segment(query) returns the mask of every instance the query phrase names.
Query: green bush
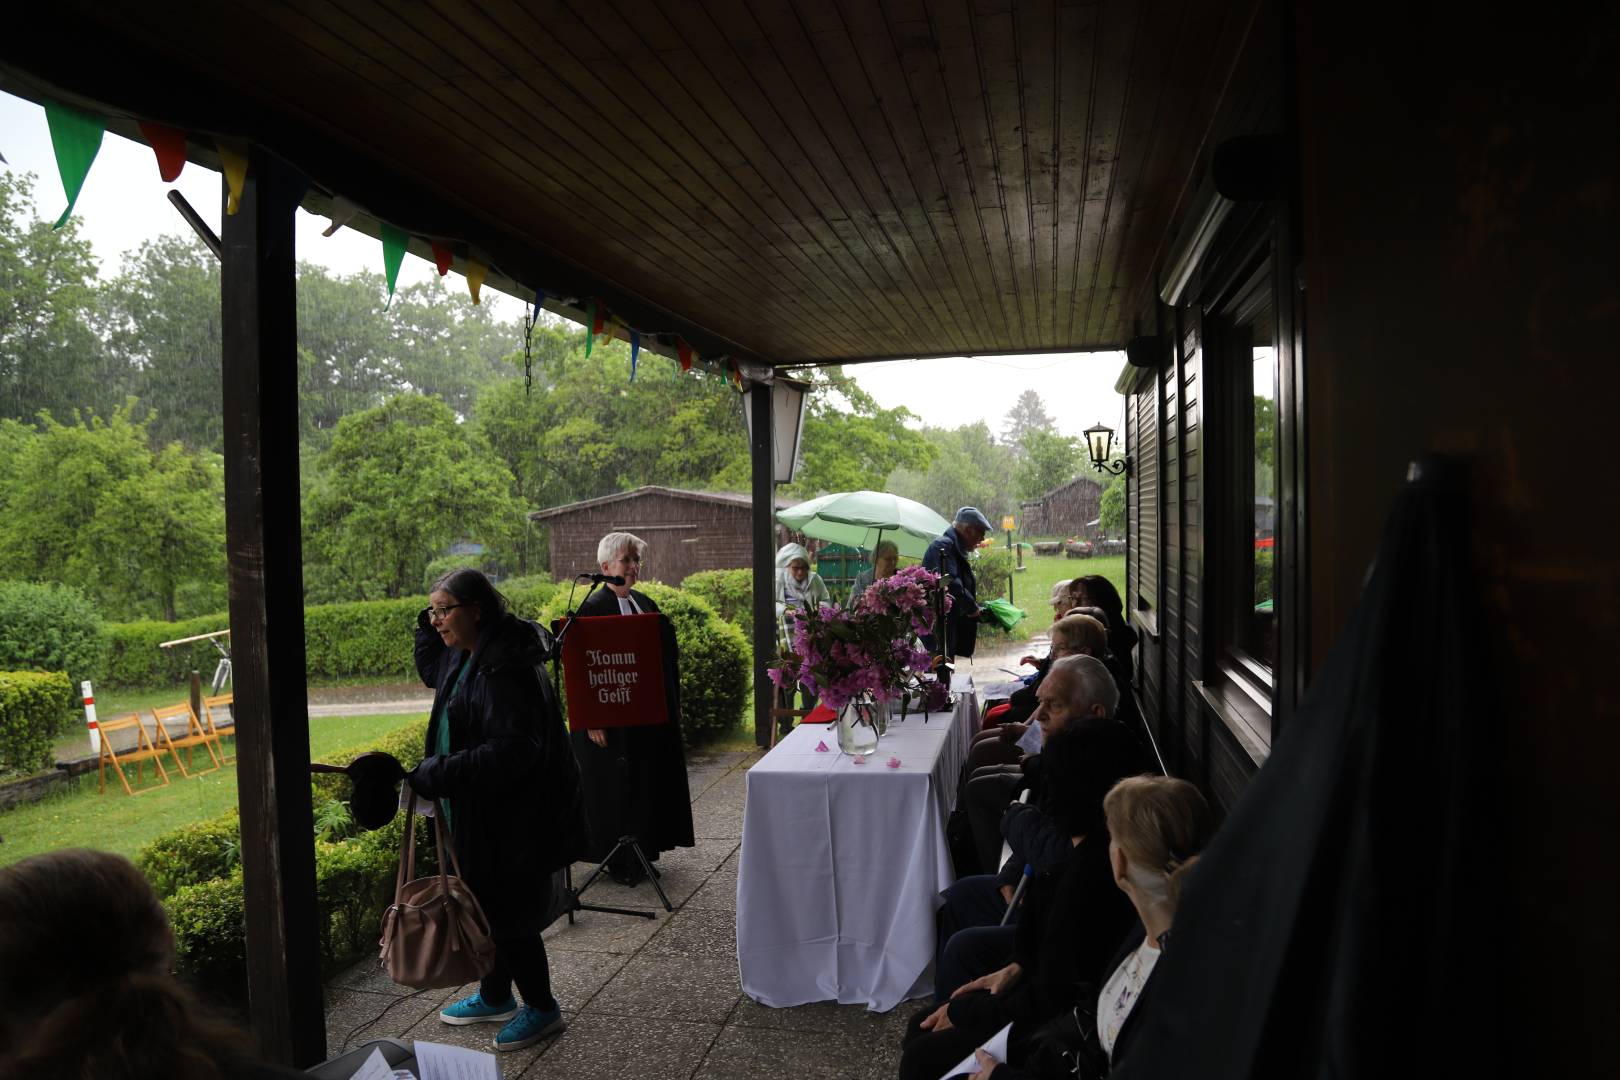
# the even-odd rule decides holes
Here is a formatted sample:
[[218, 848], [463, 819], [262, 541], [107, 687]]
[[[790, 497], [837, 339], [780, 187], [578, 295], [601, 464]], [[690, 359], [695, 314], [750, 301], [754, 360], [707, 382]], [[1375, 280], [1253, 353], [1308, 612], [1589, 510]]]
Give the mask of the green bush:
[[106, 670], [107, 644], [103, 623], [94, 605], [79, 590], [63, 585], [0, 580], [0, 670], [65, 672], [75, 689], [83, 680], [99, 681]]
[[157, 837], [137, 853], [135, 863], [160, 897], [169, 898], [183, 888], [226, 876], [240, 864], [240, 824], [238, 811], [232, 810], [225, 814], [180, 828]]
[[[427, 721], [425, 717], [385, 734], [369, 743], [337, 750], [321, 758], [319, 763], [345, 765], [364, 752], [375, 751], [389, 753], [399, 760], [407, 772], [420, 763], [424, 754]], [[316, 807], [330, 799], [347, 799], [351, 783], [344, 774], [320, 773], [312, 775], [313, 800]]]
[[379, 676], [409, 680], [417, 678], [412, 654], [417, 614], [428, 605], [424, 596], [397, 599], [318, 605], [305, 608], [306, 671], [311, 677]]
[[742, 632], [745, 640], [751, 644], [753, 640], [753, 609], [752, 570], [748, 568], [702, 571], [689, 575], [682, 583], [682, 589], [699, 597], [709, 604], [721, 618], [735, 626]]
[[500, 583], [497, 588], [507, 599], [512, 612], [525, 619], [536, 619], [561, 589], [559, 585], [541, 576], [529, 576], [509, 579]]
[[[661, 583], [643, 582], [636, 587], [652, 599], [673, 624], [681, 656], [679, 678], [682, 707], [682, 735], [694, 745], [728, 732], [738, 723], [751, 688], [752, 650], [737, 628], [721, 619], [705, 601], [694, 595]], [[567, 596], [560, 594], [552, 599], [538, 621], [547, 626], [562, 615]]]
[[243, 875], [241, 866], [236, 866], [226, 876], [201, 881], [181, 887], [163, 902], [175, 939], [175, 969], [209, 995], [225, 1002], [240, 1003], [246, 1000], [246, 961]]
[[485, 571], [486, 560], [483, 555], [445, 555], [430, 561], [424, 569], [422, 587], [424, 595], [431, 592], [433, 585], [442, 577], [451, 571], [464, 568]]
[[1254, 602], [1256, 606], [1274, 598], [1274, 549], [1269, 548], [1257, 548], [1254, 553]]
[[228, 629], [228, 615], [221, 613], [170, 623], [158, 619], [106, 624], [108, 659], [104, 678], [108, 687], [164, 687], [184, 683], [193, 669], [209, 678], [218, 663], [219, 655], [212, 643], [202, 641], [166, 649], [160, 648], [159, 643]]
[[0, 772], [32, 773], [52, 765], [55, 738], [72, 719], [73, 687], [65, 672], [0, 672]]

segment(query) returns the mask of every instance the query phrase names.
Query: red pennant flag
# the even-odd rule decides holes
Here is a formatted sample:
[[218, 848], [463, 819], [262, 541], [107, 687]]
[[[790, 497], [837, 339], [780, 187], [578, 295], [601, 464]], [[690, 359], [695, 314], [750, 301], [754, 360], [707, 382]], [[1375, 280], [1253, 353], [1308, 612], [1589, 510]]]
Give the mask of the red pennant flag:
[[692, 349], [683, 341], [678, 344], [678, 356], [681, 370], [683, 374], [689, 373], [692, 367], [693, 362], [692, 357]]
[[138, 126], [141, 133], [151, 146], [157, 159], [161, 179], [165, 182], [172, 182], [177, 179], [187, 161], [186, 139], [183, 132], [166, 126], [139, 120]]
[[438, 272], [441, 277], [445, 276], [453, 266], [453, 252], [448, 246], [435, 239], [430, 238], [429, 242]]
[[592, 335], [602, 335], [605, 329], [605, 325], [608, 321], [608, 317], [605, 309], [605, 305], [597, 304], [595, 308], [594, 320], [592, 330]]

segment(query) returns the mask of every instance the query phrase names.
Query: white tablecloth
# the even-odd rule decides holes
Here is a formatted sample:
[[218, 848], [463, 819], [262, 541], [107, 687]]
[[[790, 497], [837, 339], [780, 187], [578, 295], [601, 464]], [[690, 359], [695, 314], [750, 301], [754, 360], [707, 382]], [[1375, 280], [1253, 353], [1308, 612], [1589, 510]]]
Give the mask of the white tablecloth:
[[[875, 753], [861, 766], [837, 750], [836, 725], [800, 725], [747, 773], [746, 807], [739, 868], [736, 940], [743, 990], [757, 1001], [776, 1008], [830, 999], [884, 1012], [906, 999], [932, 959], [938, 894], [954, 880], [944, 829], [978, 712], [970, 676], [957, 675], [953, 687], [960, 697], [953, 713], [892, 720]], [[899, 768], [886, 767], [891, 757], [900, 759]], [[816, 752], [818, 741], [830, 750]]]

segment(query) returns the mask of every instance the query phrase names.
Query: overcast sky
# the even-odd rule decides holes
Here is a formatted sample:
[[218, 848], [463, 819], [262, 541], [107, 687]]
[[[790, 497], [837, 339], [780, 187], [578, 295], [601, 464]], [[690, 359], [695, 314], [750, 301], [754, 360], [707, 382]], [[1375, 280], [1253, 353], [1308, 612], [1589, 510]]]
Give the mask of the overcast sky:
[[[884, 406], [905, 405], [931, 426], [954, 427], [983, 420], [996, 432], [1023, 389], [1035, 387], [1064, 434], [1077, 435], [1098, 420], [1120, 430], [1122, 399], [1111, 389], [1124, 361], [1121, 353], [1099, 353], [893, 362], [850, 368], [860, 384]], [[183, 234], [190, 231], [165, 197], [170, 186], [176, 187], [218, 234], [221, 211], [219, 175], [189, 163], [173, 186], [162, 183], [151, 149], [108, 133], [74, 208], [84, 236], [91, 242], [105, 277], [118, 273], [124, 253], [165, 232]], [[0, 152], [13, 170], [35, 173], [36, 212], [52, 221], [66, 204], [42, 107], [0, 92]], [[299, 210], [296, 239], [299, 257], [345, 275], [367, 268], [381, 274], [383, 266], [380, 241], [346, 229], [323, 238], [328, 221]], [[432, 264], [407, 254], [399, 278], [400, 286], [437, 279]], [[522, 303], [486, 287], [483, 296], [501, 317], [519, 320]], [[465, 281], [453, 271], [444, 283], [465, 295]]]

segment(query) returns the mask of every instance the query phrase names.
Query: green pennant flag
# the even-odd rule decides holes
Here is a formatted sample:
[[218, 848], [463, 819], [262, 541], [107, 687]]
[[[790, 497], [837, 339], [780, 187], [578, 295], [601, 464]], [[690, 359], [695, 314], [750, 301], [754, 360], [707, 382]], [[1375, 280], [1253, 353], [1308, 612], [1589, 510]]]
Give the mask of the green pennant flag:
[[596, 303], [593, 299], [588, 305], [586, 325], [587, 329], [587, 340], [585, 356], [590, 357], [594, 341], [596, 320]]
[[395, 290], [398, 275], [405, 254], [408, 241], [408, 234], [399, 228], [385, 223], [381, 227], [381, 237], [384, 253], [386, 280], [389, 300], [385, 305], [385, 310], [390, 306]]
[[103, 121], [79, 110], [47, 100], [44, 106], [61, 179], [69, 203], [53, 227], [60, 230], [68, 221], [91, 166], [99, 150], [105, 130]]

